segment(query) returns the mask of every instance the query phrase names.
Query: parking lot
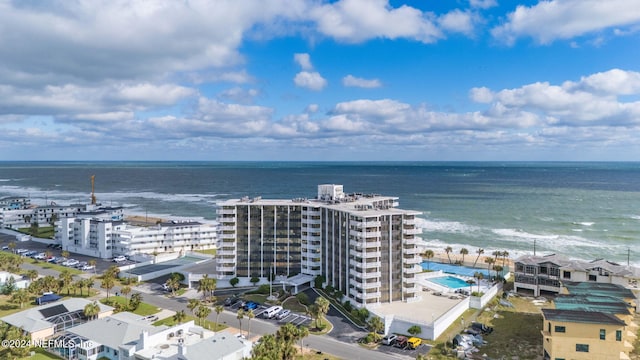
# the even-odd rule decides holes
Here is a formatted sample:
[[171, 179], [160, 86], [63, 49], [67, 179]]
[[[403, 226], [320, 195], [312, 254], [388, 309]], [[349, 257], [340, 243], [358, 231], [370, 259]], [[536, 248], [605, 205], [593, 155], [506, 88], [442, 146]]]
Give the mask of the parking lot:
[[[94, 273], [98, 274], [102, 273], [111, 266], [116, 265], [117, 264], [110, 259], [102, 259], [70, 252], [68, 259], [61, 260], [63, 250], [50, 245], [30, 240], [28, 241], [17, 241], [14, 235], [0, 233], [0, 248], [5, 249], [2, 251], [11, 251], [8, 249], [9, 243], [14, 242], [16, 246], [15, 247], [14, 252], [20, 251], [24, 254], [28, 252], [36, 252], [32, 255], [37, 255], [43, 253], [50, 252], [52, 256], [56, 258], [53, 262], [58, 261], [60, 258], [58, 265], [62, 265], [63, 261], [72, 259], [77, 261], [77, 263], [74, 267], [84, 263], [88, 265], [90, 260], [96, 260], [96, 265], [95, 269], [83, 270], [88, 273]], [[134, 262], [127, 260], [122, 262], [117, 263], [118, 266], [128, 265]], [[42, 261], [47, 261], [44, 259], [38, 259]]]
[[[282, 325], [289, 323], [295, 326], [306, 326], [308, 327], [311, 323], [312, 319], [306, 315], [295, 313], [288, 310], [289, 314], [283, 317], [279, 316], [285, 309], [276, 314], [271, 318], [265, 318], [264, 314], [271, 306], [260, 304], [253, 311], [256, 318], [258, 318], [273, 322]], [[226, 307], [232, 311], [236, 311], [245, 305], [245, 302], [239, 299], [237, 301]]]

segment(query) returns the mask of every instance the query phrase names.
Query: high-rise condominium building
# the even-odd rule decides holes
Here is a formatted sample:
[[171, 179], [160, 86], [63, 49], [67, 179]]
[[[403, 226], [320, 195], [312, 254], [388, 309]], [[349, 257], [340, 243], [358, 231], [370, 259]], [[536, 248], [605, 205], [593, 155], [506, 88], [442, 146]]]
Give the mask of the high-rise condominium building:
[[243, 277], [269, 278], [270, 274], [292, 276], [299, 274], [324, 277], [326, 285], [330, 285], [339, 290], [360, 306], [393, 301], [410, 301], [418, 299], [418, 289], [415, 282], [416, 273], [421, 271], [417, 236], [422, 230], [416, 227], [416, 216], [420, 212], [398, 209], [398, 197], [363, 194], [344, 194], [342, 185], [319, 185], [316, 199], [297, 198], [290, 200], [267, 200], [259, 197], [227, 200], [219, 205], [217, 213], [219, 224], [217, 263], [216, 272], [220, 278]]

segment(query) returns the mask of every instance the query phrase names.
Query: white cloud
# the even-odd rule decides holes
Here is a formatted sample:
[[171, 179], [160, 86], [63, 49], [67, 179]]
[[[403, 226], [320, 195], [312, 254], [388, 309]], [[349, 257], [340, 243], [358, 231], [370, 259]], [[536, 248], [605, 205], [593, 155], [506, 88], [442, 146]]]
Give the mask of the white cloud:
[[342, 78], [342, 82], [344, 86], [349, 87], [374, 88], [377, 88], [383, 86], [379, 79], [367, 79], [356, 77], [350, 74]]
[[259, 95], [259, 91], [256, 89], [246, 89], [239, 87], [234, 87], [225, 90], [220, 93], [219, 96], [221, 98], [233, 101], [238, 103], [245, 104], [249, 104], [253, 103], [255, 98]]
[[316, 113], [318, 111], [319, 107], [319, 105], [317, 104], [310, 104], [306, 107], [305, 112], [310, 113]]
[[550, 0], [541, 2], [532, 6], [519, 5], [514, 12], [508, 14], [508, 19], [506, 23], [492, 29], [493, 36], [511, 45], [518, 37], [531, 37], [541, 44], [547, 44], [559, 39], [570, 39], [574, 37], [596, 32], [615, 27], [631, 26], [640, 24], [640, 8], [636, 0]]
[[312, 9], [310, 13], [311, 17], [317, 21], [319, 32], [345, 42], [360, 42], [374, 38], [386, 38], [390, 39], [407, 38], [427, 43], [431, 43], [442, 37], [440, 30], [434, 25], [434, 14], [424, 13], [418, 9], [405, 5], [395, 8], [391, 7], [388, 0], [341, 0], [336, 2], [319, 6]]
[[626, 71], [619, 69], [613, 69], [605, 72], [596, 73], [586, 77], [581, 78], [580, 84], [595, 91], [621, 95], [640, 94], [640, 72]]
[[322, 89], [327, 86], [327, 81], [317, 72], [313, 72], [303, 71], [296, 74], [294, 78], [294, 82], [296, 86], [306, 88], [312, 90], [318, 91]]
[[485, 9], [493, 7], [498, 5], [496, 0], [470, 0], [469, 2], [471, 7]]
[[313, 67], [310, 60], [310, 55], [307, 53], [298, 53], [294, 54], [294, 61], [304, 70], [311, 70], [314, 68]]
[[469, 36], [473, 35], [474, 29], [474, 15], [467, 11], [462, 11], [456, 9], [439, 17], [437, 21], [442, 29], [448, 32], [452, 32], [461, 33]]
[[492, 101], [493, 99], [493, 95], [490, 89], [489, 89], [485, 87], [481, 87], [479, 88], [472, 88], [470, 91], [470, 98], [474, 101], [480, 103], [488, 103]]

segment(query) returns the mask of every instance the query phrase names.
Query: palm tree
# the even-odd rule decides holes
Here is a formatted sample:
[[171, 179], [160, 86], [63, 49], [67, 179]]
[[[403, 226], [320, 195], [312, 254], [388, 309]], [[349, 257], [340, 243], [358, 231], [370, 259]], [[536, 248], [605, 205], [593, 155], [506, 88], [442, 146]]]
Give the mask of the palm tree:
[[216, 327], [218, 327], [219, 321], [219, 315], [224, 311], [224, 307], [221, 305], [216, 305], [214, 308], [214, 309], [216, 313]]
[[469, 251], [467, 250], [469, 249], [463, 248], [460, 250], [460, 254], [462, 255], [462, 265], [464, 265], [465, 255], [468, 255]]
[[197, 299], [189, 299], [188, 302], [187, 307], [195, 316], [195, 309], [196, 309], [201, 305], [201, 301]]
[[302, 326], [298, 328], [298, 332], [297, 336], [300, 341], [300, 350], [301, 356], [303, 353], [303, 339], [309, 335], [309, 330], [306, 326]]
[[180, 324], [185, 320], [187, 316], [184, 310], [179, 310], [181, 311], [178, 311], [174, 314], [173, 319], [176, 323]]
[[175, 296], [175, 290], [179, 288], [180, 286], [180, 280], [174, 277], [170, 277], [166, 282], [167, 287], [170, 289], [171, 289], [172, 295], [173, 296]]
[[502, 252], [498, 250], [494, 251], [493, 250], [492, 254], [494, 257], [494, 263], [497, 262], [498, 257], [502, 255]]
[[369, 329], [370, 329], [372, 334], [375, 342], [379, 341], [379, 332], [383, 330], [385, 325], [380, 318], [376, 316], [372, 316], [368, 323]]
[[105, 274], [101, 282], [101, 288], [106, 289], [107, 295], [106, 297], [108, 300], [110, 291], [115, 285], [115, 279], [111, 276], [107, 276], [109, 275]]
[[93, 268], [94, 275], [96, 273], [96, 269], [97, 261], [94, 259], [92, 259], [88, 261], [88, 265], [92, 266]]
[[19, 289], [13, 293], [11, 298], [11, 302], [20, 304], [20, 308], [23, 308], [24, 303], [28, 301], [29, 300], [29, 296], [28, 292], [24, 289]]
[[296, 327], [290, 323], [287, 323], [279, 329], [276, 333], [276, 338], [281, 345], [281, 359], [286, 360], [293, 359], [295, 355], [296, 351], [294, 344], [297, 339], [299, 339], [300, 333]]
[[128, 303], [128, 295], [132, 292], [132, 288], [129, 286], [125, 286], [120, 289], [120, 293], [124, 296]]
[[480, 283], [484, 276], [481, 271], [480, 273], [479, 271], [474, 273], [474, 278], [476, 278], [478, 279], [477, 283], [478, 287], [478, 294], [480, 291]]
[[93, 277], [91, 277], [87, 279], [86, 280], [85, 286], [87, 287], [87, 291], [90, 296], [90, 291], [95, 285], [95, 277], [91, 276]]
[[13, 254], [16, 247], [17, 246], [15, 242], [11, 242], [8, 245], [8, 247], [11, 251]]
[[70, 290], [73, 290], [75, 296], [77, 293], [78, 286], [77, 282], [70, 282], [67, 288], [68, 290], [68, 295]]
[[49, 291], [57, 291], [59, 287], [59, 283], [55, 277], [51, 275], [48, 275], [43, 278], [42, 277], [43, 286], [44, 290]]
[[498, 273], [502, 274], [503, 268], [501, 265], [494, 265], [493, 269], [496, 271], [496, 278], [498, 277]]
[[[318, 310], [318, 319], [315, 319], [318, 321], [321, 316], [322, 316], [326, 315], [328, 311], [330, 306], [330, 302], [325, 298], [321, 296], [320, 295], [317, 299], [316, 297], [315, 305], [317, 306]], [[318, 322], [316, 324], [317, 328], [318, 326]]]
[[67, 287], [67, 293], [69, 296], [69, 286], [73, 279], [73, 276], [68, 269], [64, 269], [64, 270], [60, 272], [59, 277], [64, 287], [62, 288]]
[[507, 256], [508, 258], [509, 256], [509, 252], [505, 250], [506, 251], [503, 251], [501, 255], [502, 255], [502, 265], [504, 269], [505, 266]]
[[[466, 282], [469, 286], [470, 287], [469, 294], [473, 293], [472, 292], [472, 285], [476, 283], [474, 282], [476, 281], [470, 279], [466, 280]], [[474, 276], [475, 278], [475, 275]]]
[[244, 310], [240, 309], [237, 312], [237, 318], [239, 322], [240, 333], [242, 336], [242, 320], [244, 317]]
[[61, 252], [61, 256], [65, 258], [68, 258], [70, 254], [69, 251], [65, 251], [67, 250]]
[[483, 253], [484, 255], [484, 249], [480, 248], [479, 247], [476, 251], [477, 255], [476, 259], [475, 259], [473, 267], [475, 267], [479, 258]]
[[427, 260], [428, 266], [428, 270], [430, 270], [430, 259], [432, 259], [435, 255], [433, 250], [429, 249], [425, 251], [423, 255]]
[[485, 259], [485, 263], [487, 263], [487, 266], [488, 274], [490, 274], [490, 271], [491, 267], [495, 262], [494, 258], [488, 257], [486, 258]]
[[211, 312], [211, 308], [203, 304], [201, 304], [197, 309], [196, 314], [200, 321], [201, 326], [203, 326], [204, 322], [204, 318], [205, 320], [209, 315]]
[[451, 260], [450, 255], [449, 255], [453, 250], [451, 246], [449, 246], [445, 248], [445, 251], [447, 255], [449, 263], [451, 264], [452, 263]]
[[251, 319], [255, 318], [255, 314], [253, 310], [249, 310], [247, 313], [248, 323], [248, 327], [247, 338], [250, 338], [251, 323]]
[[83, 311], [85, 318], [86, 316], [89, 320], [93, 319], [98, 315], [100, 311], [100, 307], [95, 300], [94, 302], [85, 306]]
[[26, 274], [27, 278], [32, 282], [38, 278], [38, 272], [35, 270], [28, 270]]

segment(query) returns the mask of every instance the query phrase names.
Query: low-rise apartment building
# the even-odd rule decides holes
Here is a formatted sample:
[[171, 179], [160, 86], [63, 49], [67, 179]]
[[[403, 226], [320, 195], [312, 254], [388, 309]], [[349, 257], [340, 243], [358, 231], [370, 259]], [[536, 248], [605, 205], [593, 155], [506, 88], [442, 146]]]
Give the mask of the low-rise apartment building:
[[63, 249], [72, 252], [102, 258], [111, 258], [118, 255], [129, 256], [139, 254], [148, 254], [172, 252], [185, 254], [190, 251], [211, 249], [216, 246], [217, 230], [213, 225], [190, 221], [174, 221], [164, 222], [151, 226], [135, 226], [123, 221], [114, 221], [85, 214], [80, 217], [72, 217], [59, 219], [56, 229], [56, 237], [60, 242]]
[[514, 287], [516, 292], [526, 289], [532, 292], [535, 297], [546, 293], [553, 294], [559, 293], [563, 282], [591, 282], [616, 284], [624, 286], [637, 286], [637, 282], [640, 277], [640, 269], [630, 266], [626, 266], [600, 259], [589, 262], [569, 259], [559, 255], [554, 254], [543, 256], [533, 256], [529, 255], [518, 258], [515, 262], [514, 276], [515, 280]]
[[232, 199], [218, 205], [219, 235], [216, 270], [220, 278], [242, 277], [246, 278], [255, 277], [266, 279], [273, 275], [290, 277], [301, 273], [311, 279], [320, 276], [324, 277], [325, 283], [339, 290], [359, 306], [396, 301], [412, 301], [419, 297], [414, 275], [421, 272], [417, 233], [421, 232], [414, 221], [420, 212], [398, 209], [398, 198], [371, 194], [344, 194], [342, 185], [318, 185], [318, 193], [315, 199], [298, 198], [286, 200], [254, 198]]
[[629, 359], [629, 352], [634, 349], [632, 344], [635, 340], [638, 326], [633, 320], [636, 303], [636, 298], [632, 291], [622, 286], [614, 284], [587, 282], [572, 283], [566, 282], [562, 290], [563, 295], [554, 296], [552, 309], [542, 309], [543, 317], [543, 337], [544, 359], [605, 359]]

